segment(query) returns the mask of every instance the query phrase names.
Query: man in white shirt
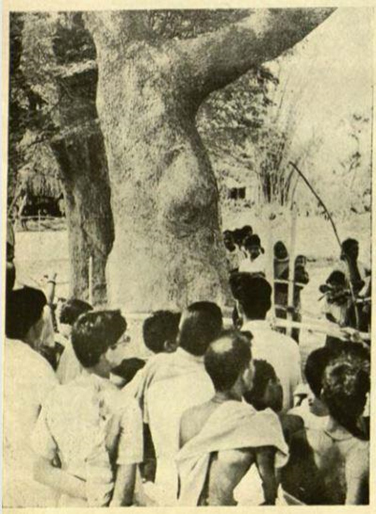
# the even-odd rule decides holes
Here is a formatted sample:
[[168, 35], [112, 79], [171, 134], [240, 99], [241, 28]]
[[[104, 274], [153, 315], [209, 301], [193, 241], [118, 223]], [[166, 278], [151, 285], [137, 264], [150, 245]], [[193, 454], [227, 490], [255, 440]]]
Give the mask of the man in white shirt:
[[43, 311], [46, 304], [46, 298], [42, 291], [30, 288], [24, 288], [10, 293], [7, 299], [6, 310], [6, 339], [4, 347], [4, 440], [3, 467], [4, 471], [3, 490], [3, 507], [56, 507], [56, 495], [52, 490], [34, 481], [32, 477], [32, 471], [35, 457], [31, 447], [30, 438], [43, 402], [46, 397], [57, 385], [57, 380], [54, 372], [48, 361], [33, 349], [40, 339], [43, 329]]
[[222, 329], [222, 313], [218, 306], [210, 302], [197, 302], [188, 307], [183, 314], [180, 322], [178, 340], [179, 347], [175, 353], [161, 353], [150, 358], [142, 372], [142, 380], [139, 384], [137, 395], [143, 411], [145, 423], [149, 424], [156, 455], [157, 463], [155, 487], [147, 493], [153, 495], [156, 502], [165, 506], [174, 504], [177, 497], [177, 471], [175, 459], [179, 449], [179, 430], [181, 417], [184, 411], [191, 407], [209, 400], [214, 395], [214, 389], [210, 378], [204, 368], [204, 354], [211, 341], [217, 338]]
[[301, 359], [298, 345], [293, 339], [272, 329], [265, 317], [271, 306], [271, 299], [272, 289], [266, 279], [260, 276], [253, 276], [247, 273], [239, 273], [231, 277], [230, 282], [232, 292], [237, 302], [237, 308], [240, 315], [243, 319], [242, 331], [249, 331], [253, 334], [252, 349], [254, 359], [262, 359], [272, 365], [281, 383], [283, 390], [283, 412], [293, 407], [293, 398], [294, 390], [301, 381]]
[[245, 249], [247, 253], [247, 257], [240, 262], [239, 268], [239, 272], [243, 272], [266, 275], [266, 261], [264, 255], [264, 250], [261, 244], [260, 238], [257, 234], [253, 234], [246, 237], [243, 244]]

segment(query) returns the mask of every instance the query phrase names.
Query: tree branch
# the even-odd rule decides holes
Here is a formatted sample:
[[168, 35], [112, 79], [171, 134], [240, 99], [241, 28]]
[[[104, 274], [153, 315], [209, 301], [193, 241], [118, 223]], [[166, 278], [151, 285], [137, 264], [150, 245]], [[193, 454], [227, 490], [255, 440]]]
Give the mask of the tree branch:
[[190, 86], [192, 94], [200, 101], [211, 92], [221, 88], [238, 78], [249, 70], [277, 57], [287, 49], [291, 48], [330, 16], [335, 8], [292, 9], [258, 9], [240, 21], [212, 33], [199, 36], [193, 39], [175, 42], [177, 52], [180, 58], [182, 74], [186, 76], [188, 89]]

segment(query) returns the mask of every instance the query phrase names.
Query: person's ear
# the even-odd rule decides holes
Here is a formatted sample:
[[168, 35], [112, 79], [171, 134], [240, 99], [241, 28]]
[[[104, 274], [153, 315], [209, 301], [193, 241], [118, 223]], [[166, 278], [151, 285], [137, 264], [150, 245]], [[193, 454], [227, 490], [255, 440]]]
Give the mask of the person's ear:
[[164, 352], [168, 353], [172, 353], [176, 351], [178, 346], [178, 344], [176, 340], [166, 340], [164, 343], [163, 348], [164, 346]]

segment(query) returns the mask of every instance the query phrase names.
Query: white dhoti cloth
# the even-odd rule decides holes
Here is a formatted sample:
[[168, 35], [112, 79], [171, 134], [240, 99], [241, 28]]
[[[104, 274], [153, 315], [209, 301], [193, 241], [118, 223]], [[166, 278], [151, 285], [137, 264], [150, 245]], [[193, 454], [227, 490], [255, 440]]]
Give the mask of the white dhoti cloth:
[[288, 455], [288, 448], [284, 439], [282, 429], [277, 415], [269, 409], [258, 412], [250, 405], [235, 401], [228, 401], [220, 406], [209, 418], [199, 434], [189, 441], [180, 451], [177, 457], [177, 463], [180, 481], [180, 487], [179, 506], [197, 506], [203, 489], [209, 468], [210, 455], [215, 452], [230, 450], [268, 446], [276, 447], [276, 467], [281, 467], [286, 464]]

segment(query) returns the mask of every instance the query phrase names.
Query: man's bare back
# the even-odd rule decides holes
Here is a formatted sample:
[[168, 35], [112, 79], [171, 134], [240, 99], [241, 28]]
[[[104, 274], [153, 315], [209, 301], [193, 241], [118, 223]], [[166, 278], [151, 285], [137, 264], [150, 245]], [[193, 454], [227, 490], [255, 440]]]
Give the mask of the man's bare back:
[[[212, 455], [208, 475], [200, 499], [199, 505], [236, 505], [233, 494], [236, 487], [242, 479], [256, 459], [256, 449], [250, 448], [231, 450], [218, 452]], [[180, 440], [180, 447], [184, 446], [189, 440], [199, 434], [208, 419], [221, 404], [212, 400], [205, 403], [187, 410], [184, 414], [181, 421]], [[269, 449], [265, 447], [263, 453], [270, 453]], [[274, 460], [274, 450], [271, 451]], [[274, 462], [273, 463], [272, 474], [274, 470]]]

